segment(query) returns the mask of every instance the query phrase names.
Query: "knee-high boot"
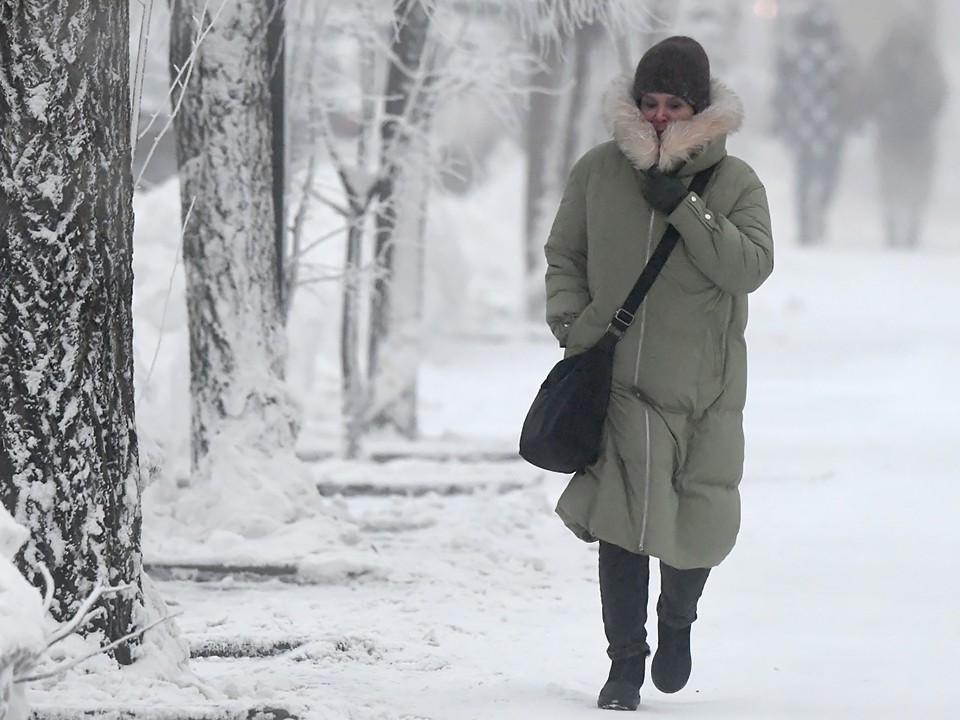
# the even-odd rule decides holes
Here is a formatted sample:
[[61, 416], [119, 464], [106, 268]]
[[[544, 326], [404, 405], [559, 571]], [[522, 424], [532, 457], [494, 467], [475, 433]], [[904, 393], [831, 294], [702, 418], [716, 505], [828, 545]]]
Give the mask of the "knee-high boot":
[[651, 667], [651, 676], [655, 686], [663, 693], [676, 693], [685, 686], [691, 674], [690, 629], [697, 616], [697, 606], [710, 571], [706, 568], [679, 570], [660, 562], [661, 592], [657, 605], [658, 623], [658, 646]]
[[599, 555], [599, 576], [604, 629], [608, 644], [607, 653], [612, 662], [609, 676], [598, 697], [598, 706], [602, 708], [634, 710], [639, 706], [639, 692], [645, 678], [645, 663], [649, 650], [645, 625], [647, 616], [649, 573], [649, 557], [630, 552], [618, 546], [601, 541]]

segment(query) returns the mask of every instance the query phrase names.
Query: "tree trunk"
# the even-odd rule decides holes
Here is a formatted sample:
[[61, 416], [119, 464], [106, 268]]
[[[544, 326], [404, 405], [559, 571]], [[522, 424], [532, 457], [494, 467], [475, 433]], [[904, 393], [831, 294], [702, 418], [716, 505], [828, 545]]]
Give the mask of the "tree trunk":
[[[375, 220], [375, 270], [370, 323], [369, 372], [372, 384], [370, 421], [373, 426], [390, 428], [407, 437], [416, 436], [416, 345], [419, 338], [420, 294], [423, 263], [422, 215], [426, 184], [419, 181], [425, 164], [420, 156], [429, 151], [422, 139], [428, 119], [421, 68], [428, 37], [430, 18], [421, 0], [394, 0], [396, 27], [384, 96], [384, 119], [381, 125], [381, 156], [378, 195], [379, 205]], [[404, 191], [405, 186], [417, 185], [416, 193]]]
[[[363, 311], [369, 306], [363, 302], [368, 296], [363, 269], [365, 248], [372, 195], [371, 188], [358, 188], [350, 178], [348, 169], [341, 165], [338, 167], [347, 205], [347, 232], [340, 333], [341, 369], [341, 403], [344, 428], [344, 450], [346, 458], [355, 459], [360, 455], [362, 437], [366, 429], [368, 388], [365, 352], [369, 349], [367, 344], [361, 345], [362, 331], [369, 331]], [[359, 70], [361, 97], [361, 130], [357, 137], [355, 167], [366, 168], [371, 151], [365, 130], [373, 125], [376, 108], [371, 98], [376, 94], [376, 55], [373, 46], [365, 43], [361, 48]]]
[[276, 266], [277, 290], [282, 317], [285, 323], [289, 300], [284, 297], [284, 270], [286, 214], [285, 210], [286, 168], [285, 147], [286, 143], [285, 98], [286, 67], [285, 58], [285, 0], [270, 0], [267, 38], [270, 81], [272, 183], [272, 194], [274, 206], [275, 261]]
[[[132, 195], [129, 69], [129, 8], [127, 2], [1, 0], [0, 5], [0, 329], [0, 496], [12, 515], [32, 533], [17, 559], [26, 578], [42, 586], [39, 563], [47, 565], [57, 585], [52, 612], [60, 620], [72, 615], [97, 583], [132, 586], [132, 590], [103, 601], [106, 612], [95, 615], [82, 631], [100, 631], [111, 641], [132, 631], [138, 608], [142, 608], [138, 450], [134, 416], [132, 333]], [[132, 647], [127, 643], [114, 650], [118, 662], [132, 661]]]
[[371, 358], [369, 425], [373, 428], [392, 430], [409, 439], [415, 439], [418, 433], [418, 402], [417, 381], [422, 331], [423, 288], [425, 275], [425, 235], [426, 205], [429, 188], [428, 173], [416, 162], [411, 162], [404, 169], [392, 198], [398, 210], [391, 232], [394, 237], [390, 268], [389, 304], [379, 310], [383, 317], [373, 319], [371, 324], [379, 324], [381, 335], [373, 335], [371, 339], [375, 344], [376, 356]]
[[[596, 109], [588, 106], [586, 100], [588, 86], [591, 80], [591, 57], [595, 47], [601, 39], [602, 28], [598, 25], [588, 24], [577, 28], [571, 39], [574, 49], [571, 73], [571, 89], [567, 100], [566, 125], [564, 129], [564, 138], [558, 177], [564, 179], [568, 176], [574, 164], [580, 155], [586, 148], [584, 125], [585, 117], [595, 115]], [[545, 236], [540, 242], [545, 242]]]
[[361, 272], [363, 241], [363, 226], [366, 214], [366, 205], [357, 195], [345, 178], [344, 185], [348, 196], [350, 212], [348, 223], [341, 321], [341, 340], [342, 410], [344, 422], [345, 456], [352, 460], [359, 456], [361, 439], [364, 429], [366, 381], [361, 359], [360, 338], [361, 312]]
[[563, 181], [558, 177], [560, 148], [560, 122], [557, 111], [559, 100], [554, 91], [559, 85], [562, 75], [562, 49], [557, 46], [559, 40], [534, 36], [535, 50], [544, 63], [543, 68], [532, 76], [526, 128], [527, 161], [525, 215], [525, 239], [526, 317], [531, 320], [542, 319], [544, 300], [543, 294], [543, 274], [545, 270], [543, 246], [548, 228], [547, 205], [553, 203], [559, 185]]
[[181, 206], [185, 223], [184, 252], [190, 344], [192, 415], [192, 458], [194, 471], [201, 469], [213, 439], [220, 434], [243, 446], [265, 451], [293, 445], [295, 428], [290, 401], [282, 383], [285, 343], [280, 304], [273, 185], [269, 34], [270, 11], [268, 4], [252, 0], [228, 0], [216, 17], [205, 11], [205, 0], [173, 0], [170, 46], [172, 73], [188, 62], [198, 36], [203, 33], [176, 121], [178, 163], [181, 175]]

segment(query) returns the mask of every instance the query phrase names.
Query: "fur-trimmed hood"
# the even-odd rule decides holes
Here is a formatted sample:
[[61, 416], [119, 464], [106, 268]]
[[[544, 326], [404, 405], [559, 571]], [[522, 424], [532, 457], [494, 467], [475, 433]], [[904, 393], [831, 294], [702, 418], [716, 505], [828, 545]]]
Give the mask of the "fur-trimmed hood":
[[633, 76], [625, 74], [613, 80], [603, 96], [603, 118], [619, 147], [637, 169], [644, 171], [656, 166], [665, 173], [678, 169], [683, 163], [699, 154], [707, 145], [740, 129], [743, 117], [743, 106], [738, 96], [717, 78], [711, 79], [711, 105], [688, 120], [671, 122], [659, 139], [652, 124], [644, 119], [632, 94]]

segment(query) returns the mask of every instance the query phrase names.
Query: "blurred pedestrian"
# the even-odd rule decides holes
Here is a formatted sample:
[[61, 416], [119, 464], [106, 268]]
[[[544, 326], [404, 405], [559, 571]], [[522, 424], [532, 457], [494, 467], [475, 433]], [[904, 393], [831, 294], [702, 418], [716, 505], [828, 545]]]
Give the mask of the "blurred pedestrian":
[[680, 34], [696, 37], [708, 53], [712, 70], [719, 75], [725, 77], [734, 70], [742, 46], [735, 41], [739, 34], [743, 16], [742, 3], [738, 0], [686, 0], [682, 2], [673, 2], [668, 6], [674, 14], [672, 25]]
[[873, 57], [868, 78], [868, 115], [876, 125], [875, 154], [887, 245], [891, 247], [914, 248], [920, 241], [925, 211], [929, 202], [937, 159], [937, 124], [944, 110], [947, 88], [943, 67], [937, 50], [934, 15], [922, 12], [922, 7], [905, 9], [895, 21]]
[[[708, 575], [730, 552], [738, 534], [740, 515], [739, 485], [744, 459], [742, 416], [746, 392], [746, 348], [747, 294], [759, 287], [773, 270], [773, 245], [765, 186], [745, 162], [726, 153], [726, 137], [740, 128], [744, 107], [735, 93], [710, 74], [710, 62], [700, 43], [688, 37], [673, 36], [651, 47], [640, 59], [634, 75], [617, 79], [606, 94], [604, 112], [614, 138], [588, 151], [573, 168], [546, 244], [546, 317], [567, 356], [585, 351], [600, 339], [669, 225], [678, 231], [680, 240], [615, 349], [612, 392], [598, 461], [572, 477], [556, 508], [563, 521], [582, 541], [599, 541], [599, 578], [603, 623], [612, 667], [597, 700], [601, 708], [636, 710], [649, 650], [646, 628], [650, 557], [660, 559], [657, 648], [651, 667], [652, 682], [664, 693], [679, 692], [691, 673], [690, 632]], [[713, 167], [711, 179], [699, 195], [688, 188], [692, 178]]]
[[795, 204], [799, 244], [814, 245], [825, 241], [828, 215], [835, 195], [844, 145], [847, 135], [855, 64], [851, 50], [843, 40], [839, 26], [829, 7], [821, 2], [813, 2], [787, 21], [786, 31], [782, 34], [776, 61], [775, 90], [773, 97], [773, 133], [785, 142], [794, 159]]

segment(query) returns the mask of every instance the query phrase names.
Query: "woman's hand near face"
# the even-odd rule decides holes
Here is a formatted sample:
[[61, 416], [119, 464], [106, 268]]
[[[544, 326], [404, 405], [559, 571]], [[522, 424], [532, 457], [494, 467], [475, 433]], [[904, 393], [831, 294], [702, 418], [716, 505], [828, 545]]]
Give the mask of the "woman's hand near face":
[[656, 209], [668, 215], [672, 213], [686, 197], [688, 191], [683, 182], [674, 176], [666, 175], [654, 167], [646, 173], [646, 181], [643, 188], [643, 194], [646, 200]]

